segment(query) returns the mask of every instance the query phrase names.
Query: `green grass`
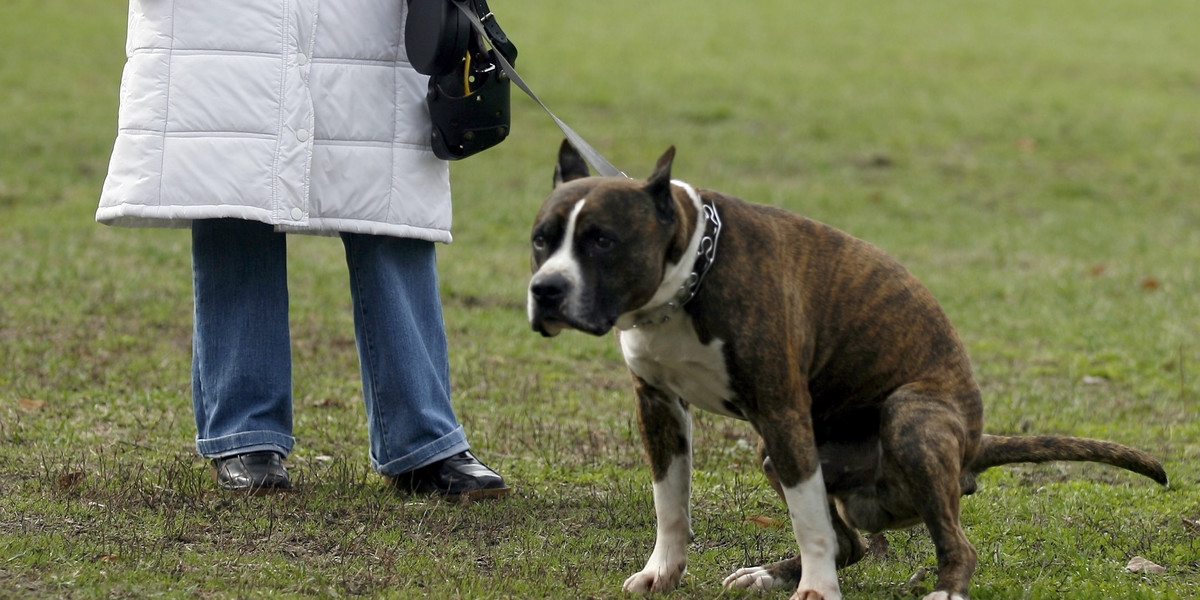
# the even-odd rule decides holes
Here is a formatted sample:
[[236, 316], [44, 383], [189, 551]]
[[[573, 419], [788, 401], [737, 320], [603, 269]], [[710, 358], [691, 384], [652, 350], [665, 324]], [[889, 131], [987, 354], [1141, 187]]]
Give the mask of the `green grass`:
[[[678, 145], [675, 175], [696, 184], [801, 212], [874, 242], [900, 258], [941, 299], [967, 345], [986, 396], [988, 430], [1097, 436], [1134, 444], [1162, 457], [1173, 482], [1169, 491], [1114, 469], [1084, 465], [1016, 466], [990, 471], [964, 506], [964, 522], [981, 559], [971, 590], [974, 598], [1200, 598], [1200, 531], [1184, 523], [1200, 520], [1200, 115], [1199, 5], [1193, 1], [944, 3], [927, 0], [851, 3], [548, 2], [495, 0], [492, 7], [521, 50], [520, 71], [552, 108], [630, 175], [644, 176], [667, 145]], [[532, 102], [515, 96], [514, 135], [498, 148], [453, 166], [456, 243], [440, 248], [441, 283], [452, 350], [455, 407], [477, 451], [517, 488], [506, 502], [461, 506], [390, 494], [369, 467], [341, 246], [334, 240], [296, 237], [291, 242], [297, 448], [288, 462], [300, 491], [271, 498], [228, 497], [214, 490], [205, 463], [194, 454], [190, 399], [190, 272], [186, 232], [113, 230], [91, 222], [115, 130], [126, 4], [117, 0], [11, 0], [0, 6], [0, 514], [0, 597], [239, 597], [620, 598], [620, 583], [649, 556], [654, 531], [649, 482], [633, 417], [629, 379], [611, 339], [569, 335], [543, 341], [524, 322], [528, 227], [548, 188], [560, 133]], [[718, 582], [735, 567], [777, 559], [794, 549], [788, 529], [759, 528], [747, 516], [784, 516], [756, 467], [746, 425], [699, 413], [693, 514], [697, 536], [680, 598], [758, 597], [722, 591]], [[906, 597], [905, 581], [934, 560], [929, 538], [919, 529], [889, 534], [889, 553], [843, 571], [842, 588], [851, 598]], [[1136, 554], [1166, 567], [1163, 575], [1129, 574], [1123, 567]]]

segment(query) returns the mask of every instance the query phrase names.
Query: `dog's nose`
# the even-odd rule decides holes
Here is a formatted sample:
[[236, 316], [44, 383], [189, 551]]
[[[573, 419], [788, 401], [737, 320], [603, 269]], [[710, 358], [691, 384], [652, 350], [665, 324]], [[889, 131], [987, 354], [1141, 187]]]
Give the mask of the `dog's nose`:
[[543, 305], [555, 305], [559, 303], [564, 296], [569, 285], [568, 280], [562, 274], [548, 274], [537, 278], [530, 284], [530, 292], [536, 303]]

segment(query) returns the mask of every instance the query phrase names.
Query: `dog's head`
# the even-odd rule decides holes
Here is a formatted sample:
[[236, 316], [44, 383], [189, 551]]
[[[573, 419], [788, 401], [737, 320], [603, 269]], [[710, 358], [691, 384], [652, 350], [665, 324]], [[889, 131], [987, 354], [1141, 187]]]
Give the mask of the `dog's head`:
[[584, 159], [566, 140], [560, 148], [552, 192], [537, 215], [531, 235], [533, 276], [528, 291], [528, 315], [532, 328], [546, 336], [553, 336], [569, 327], [599, 336], [611, 330], [620, 316], [643, 307], [656, 296], [668, 266], [679, 261], [688, 242], [687, 231], [694, 222], [694, 214], [685, 213], [676, 194], [687, 194], [672, 188], [670, 174], [675, 148], [669, 148], [660, 158], [652, 175], [645, 181], [616, 177], [591, 177]]

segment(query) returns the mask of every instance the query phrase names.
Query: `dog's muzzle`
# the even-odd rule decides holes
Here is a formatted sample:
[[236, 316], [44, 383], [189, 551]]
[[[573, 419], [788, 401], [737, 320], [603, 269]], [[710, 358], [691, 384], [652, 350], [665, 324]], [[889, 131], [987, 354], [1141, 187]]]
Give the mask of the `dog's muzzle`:
[[610, 317], [596, 310], [590, 299], [581, 296], [579, 284], [563, 274], [550, 272], [535, 275], [530, 284], [529, 291], [529, 318], [532, 328], [547, 337], [555, 336], [563, 330], [569, 328], [574, 329], [597, 336], [604, 335], [612, 329], [616, 319], [615, 315]]
[[568, 292], [571, 284], [565, 276], [555, 273], [535, 275], [529, 286], [529, 317], [532, 328], [547, 337], [555, 336], [568, 326], [565, 307]]

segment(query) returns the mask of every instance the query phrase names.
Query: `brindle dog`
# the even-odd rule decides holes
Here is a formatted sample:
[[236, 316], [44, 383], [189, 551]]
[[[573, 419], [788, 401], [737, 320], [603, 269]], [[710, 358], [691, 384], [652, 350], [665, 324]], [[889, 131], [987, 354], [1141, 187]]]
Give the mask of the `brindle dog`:
[[532, 328], [548, 336], [570, 327], [600, 336], [614, 327], [635, 383], [641, 431], [652, 470], [658, 538], [645, 568], [625, 581], [625, 590], [646, 593], [674, 589], [684, 572], [690, 532], [691, 405], [750, 422], [761, 437], [761, 460], [769, 481], [787, 505], [800, 554], [783, 562], [739, 570], [724, 581], [729, 588], [794, 587], [793, 600], [840, 598], [835, 568], [858, 562], [866, 553], [861, 534], [925, 523], [935, 545], [938, 569], [933, 599], [965, 598], [977, 557], [960, 524], [960, 497], [975, 491], [975, 475], [994, 465], [1062, 460], [1101, 462], [1138, 472], [1166, 486], [1167, 478], [1159, 462], [1144, 452], [1107, 441], [1052, 436], [1012, 437], [983, 435], [981, 396], [962, 342], [934, 296], [900, 264], [877, 247], [816, 221], [670, 179], [674, 148], [665, 152], [648, 180], [590, 177], [584, 160], [565, 142], [560, 151], [554, 189], [535, 219], [528, 307]]

